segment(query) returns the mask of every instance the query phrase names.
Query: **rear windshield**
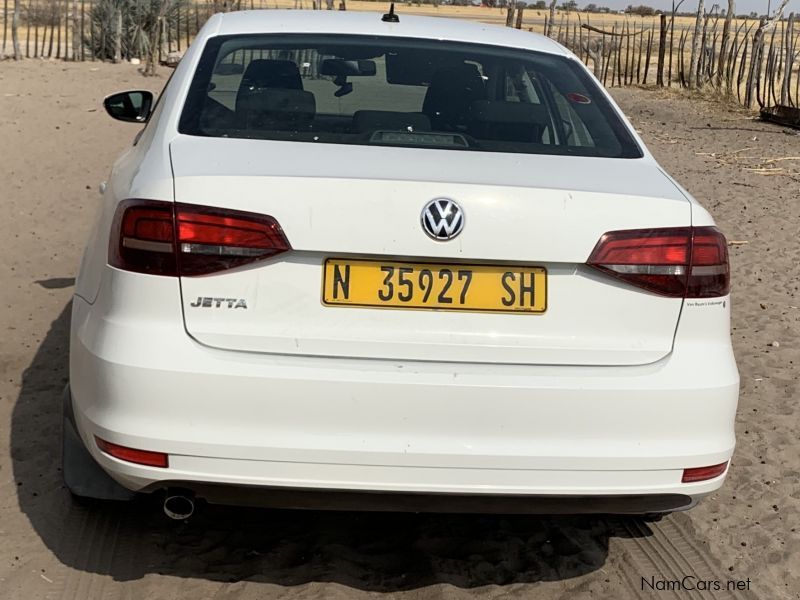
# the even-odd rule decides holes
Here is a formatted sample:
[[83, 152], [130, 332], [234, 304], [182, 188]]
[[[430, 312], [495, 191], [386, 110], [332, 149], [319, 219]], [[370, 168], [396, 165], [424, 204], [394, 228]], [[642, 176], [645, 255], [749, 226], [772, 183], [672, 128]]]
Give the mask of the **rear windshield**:
[[552, 154], [628, 158], [641, 157], [642, 153], [591, 77], [574, 61], [560, 56], [491, 46], [409, 38], [333, 35], [245, 35], [212, 37], [206, 44], [181, 115], [179, 131], [190, 135], [322, 143], [435, 148], [468, 151]]

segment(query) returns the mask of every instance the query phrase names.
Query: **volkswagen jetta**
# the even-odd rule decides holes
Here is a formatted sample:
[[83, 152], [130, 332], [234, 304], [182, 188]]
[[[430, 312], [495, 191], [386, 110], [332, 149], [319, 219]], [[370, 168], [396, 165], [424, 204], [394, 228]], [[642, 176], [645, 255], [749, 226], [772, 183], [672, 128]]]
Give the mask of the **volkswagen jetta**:
[[507, 28], [433, 18], [317, 11], [257, 11], [214, 15], [184, 56], [156, 103], [149, 92], [124, 92], [105, 99], [112, 117], [145, 125], [111, 172], [77, 278], [72, 317], [70, 385], [65, 397], [64, 474], [71, 491], [78, 496], [116, 498], [168, 489], [223, 502], [450, 510], [659, 513], [687, 508], [722, 485], [733, 449], [738, 377], [729, 336], [729, 271], [726, 241], [709, 214], [657, 164], [613, 100], [575, 56], [548, 38]]

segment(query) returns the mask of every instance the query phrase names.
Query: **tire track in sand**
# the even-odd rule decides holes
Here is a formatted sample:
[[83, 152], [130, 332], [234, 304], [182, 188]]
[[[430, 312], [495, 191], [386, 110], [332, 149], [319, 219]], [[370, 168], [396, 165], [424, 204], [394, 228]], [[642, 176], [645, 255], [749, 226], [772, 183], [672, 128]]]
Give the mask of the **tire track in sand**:
[[[666, 517], [658, 523], [649, 523], [633, 518], [621, 518], [612, 520], [615, 536], [612, 543], [623, 556], [620, 562], [622, 570], [621, 574], [635, 597], [645, 599], [661, 598], [665, 599], [740, 600], [753, 600], [757, 597], [752, 590], [727, 589], [729, 579], [726, 572], [704, 545], [696, 541], [686, 515], [678, 513]], [[652, 589], [648, 583], [660, 584], [662, 589]], [[700, 582], [719, 582], [719, 590], [715, 584], [704, 585]]]
[[142, 533], [134, 524], [127, 508], [113, 502], [106, 506], [83, 506], [73, 503], [64, 516], [59, 553], [64, 564], [54, 579], [53, 589], [47, 596], [47, 600], [130, 600], [130, 587], [115, 579], [129, 580], [139, 578], [137, 563], [141, 558], [139, 550]]

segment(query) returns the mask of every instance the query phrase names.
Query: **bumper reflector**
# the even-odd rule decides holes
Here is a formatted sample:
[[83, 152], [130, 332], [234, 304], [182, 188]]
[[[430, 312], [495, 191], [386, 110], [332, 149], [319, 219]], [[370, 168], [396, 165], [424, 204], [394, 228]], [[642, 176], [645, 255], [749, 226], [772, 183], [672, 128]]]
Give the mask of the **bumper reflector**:
[[111, 456], [124, 461], [142, 465], [163, 468], [168, 468], [168, 455], [165, 453], [141, 450], [127, 447], [111, 443], [95, 436], [97, 447], [103, 452]]
[[687, 483], [703, 481], [713, 479], [719, 476], [725, 472], [728, 463], [726, 462], [710, 466], [684, 469], [682, 479], [682, 483]]

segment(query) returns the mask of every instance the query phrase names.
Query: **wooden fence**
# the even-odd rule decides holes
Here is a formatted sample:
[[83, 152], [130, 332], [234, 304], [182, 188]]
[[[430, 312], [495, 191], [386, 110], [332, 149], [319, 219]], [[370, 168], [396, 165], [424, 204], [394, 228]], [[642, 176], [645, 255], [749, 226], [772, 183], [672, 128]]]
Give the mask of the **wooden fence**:
[[[578, 55], [605, 86], [654, 85], [662, 87], [710, 88], [734, 98], [747, 107], [781, 105], [796, 107], [800, 104], [800, 74], [797, 61], [800, 45], [794, 26], [794, 12], [784, 19], [777, 15], [770, 19], [726, 19], [719, 15], [702, 14], [696, 25], [687, 26], [685, 18], [679, 26], [671, 15], [660, 15], [657, 22], [631, 17], [596, 28], [591, 23], [591, 15], [574, 13], [551, 21], [545, 18], [543, 31]], [[524, 18], [520, 9], [509, 8], [506, 24], [520, 28]]]
[[[569, 48], [586, 63], [605, 86], [649, 85], [698, 88], [708, 87], [737, 99], [743, 106], [800, 105], [800, 76], [797, 59], [800, 41], [794, 26], [794, 13], [782, 19], [777, 14], [770, 19], [728, 19], [718, 14], [702, 14], [696, 26], [684, 17], [676, 19], [668, 15], [652, 18], [622, 16], [615, 22], [606, 15], [601, 24], [597, 15], [575, 12], [542, 19], [539, 12], [509, 7], [505, 15], [506, 26], [544, 33]], [[113, 14], [101, 21], [96, 9], [103, 0], [1, 0], [3, 4], [0, 57], [37, 58], [41, 57], [67, 60], [146, 59], [140, 45], [123, 44], [119, 33], [129, 26], [130, 15]], [[279, 4], [274, 0], [156, 0], [150, 6], [172, 6], [168, 15], [162, 11], [155, 15], [159, 26], [157, 55], [160, 60], [170, 53], [184, 51], [208, 17], [219, 10], [273, 8]], [[323, 1], [294, 0], [295, 8], [323, 8]], [[12, 34], [14, 18], [17, 22], [16, 50]], [[333, 2], [325, 0], [324, 5], [331, 9]], [[344, 3], [337, 0], [338, 8], [344, 8]]]
[[[118, 34], [123, 28], [123, 15], [121, 11], [108, 27], [98, 21], [96, 6], [99, 0], [27, 0], [19, 3], [18, 14], [18, 46], [16, 50], [17, 58], [52, 58], [73, 61], [101, 60], [107, 58], [122, 60], [145, 57], [133, 52], [126, 52]], [[217, 2], [176, 3], [171, 18], [161, 20], [162, 33], [158, 56], [171, 52], [181, 52], [186, 49], [202, 25], [217, 9]], [[14, 57], [15, 49], [11, 34], [15, 11], [8, 5], [14, 1], [2, 0], [4, 4], [0, 19], [2, 29], [0, 43], [0, 59]], [[117, 55], [111, 58], [98, 50], [105, 45], [105, 38], [118, 47]]]

